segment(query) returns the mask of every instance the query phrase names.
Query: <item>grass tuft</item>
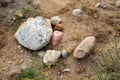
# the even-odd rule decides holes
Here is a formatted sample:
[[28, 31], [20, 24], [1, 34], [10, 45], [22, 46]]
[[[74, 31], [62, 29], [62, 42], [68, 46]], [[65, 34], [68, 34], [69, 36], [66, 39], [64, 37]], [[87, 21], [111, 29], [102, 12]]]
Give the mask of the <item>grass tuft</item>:
[[19, 75], [19, 79], [22, 80], [35, 80], [33, 79], [35, 76], [35, 72], [36, 72], [35, 68], [31, 67], [24, 70], [21, 70], [21, 73]]
[[102, 53], [101, 57], [102, 55], [102, 64], [98, 66], [99, 67], [95, 70], [95, 74], [96, 73], [99, 80], [119, 80], [120, 78], [120, 50], [117, 46], [117, 41], [115, 36], [115, 43], [113, 44], [115, 44], [114, 48], [110, 49], [109, 49], [107, 53]]
[[83, 11], [86, 12], [88, 8], [86, 7], [88, 6], [83, 5], [82, 8]]

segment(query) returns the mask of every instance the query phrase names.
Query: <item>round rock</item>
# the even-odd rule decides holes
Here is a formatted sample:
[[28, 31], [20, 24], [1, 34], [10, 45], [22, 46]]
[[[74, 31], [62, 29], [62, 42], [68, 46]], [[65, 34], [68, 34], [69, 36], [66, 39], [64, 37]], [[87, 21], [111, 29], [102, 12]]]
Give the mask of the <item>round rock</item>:
[[47, 45], [50, 41], [50, 39], [52, 35], [53, 30], [52, 29], [51, 24], [49, 19], [46, 19], [42, 17], [39, 16], [35, 18], [30, 18], [25, 22], [21, 25], [15, 34], [15, 37], [21, 45], [29, 49], [34, 50], [38, 50], [42, 48]]
[[61, 22], [62, 20], [60, 17], [56, 16], [55, 16], [50, 19], [50, 20], [53, 25], [55, 25]]
[[61, 24], [57, 24], [54, 28], [54, 30], [63, 31], [63, 25]]
[[72, 13], [74, 16], [78, 17], [82, 16], [83, 12], [81, 9], [74, 9]]
[[67, 58], [68, 56], [68, 54], [66, 50], [63, 50], [62, 52], [62, 56], [63, 58]]

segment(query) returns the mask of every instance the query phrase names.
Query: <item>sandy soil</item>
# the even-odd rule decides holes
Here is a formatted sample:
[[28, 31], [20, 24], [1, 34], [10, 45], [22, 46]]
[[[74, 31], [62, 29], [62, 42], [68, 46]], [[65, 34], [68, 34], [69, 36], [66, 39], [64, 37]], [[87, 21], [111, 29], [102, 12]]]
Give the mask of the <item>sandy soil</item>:
[[[97, 80], [97, 79], [93, 71], [93, 68], [97, 66], [94, 59], [98, 58], [97, 59], [99, 62], [100, 50], [104, 49], [103, 50], [105, 51], [113, 46], [114, 38], [115, 31], [114, 30], [115, 24], [120, 27], [120, 19], [119, 10], [115, 8], [112, 9], [111, 6], [115, 6], [114, 5], [115, 0], [111, 0], [107, 2], [109, 6], [109, 8], [105, 9], [100, 8], [94, 9], [94, 5], [99, 2], [102, 1], [104, 2], [106, 0], [32, 0], [31, 2], [22, 0], [19, 0], [14, 3], [18, 5], [13, 5], [13, 3], [9, 3], [11, 4], [6, 8], [0, 8], [0, 14], [3, 15], [3, 11], [2, 13], [1, 11], [5, 10], [5, 14], [8, 16], [12, 15], [16, 9], [22, 5], [27, 5], [33, 7], [33, 8], [37, 6], [37, 10], [41, 10], [43, 16], [47, 18], [49, 18], [53, 16], [58, 16], [62, 19], [62, 23], [64, 27], [64, 35], [61, 41], [58, 46], [54, 47], [53, 49], [57, 50], [61, 50], [66, 49], [71, 51], [69, 57], [65, 59], [61, 59], [55, 66], [53, 66], [49, 72], [48, 76], [48, 80]], [[6, 22], [3, 26], [1, 22], [0, 29], [0, 80], [9, 80], [10, 76], [17, 70], [21, 68], [26, 68], [31, 62], [31, 51], [26, 49], [25, 48], [20, 46], [14, 38], [14, 34], [10, 31], [10, 26], [8, 26]], [[97, 40], [97, 43], [95, 49], [92, 54], [88, 57], [82, 60], [77, 60], [72, 56], [72, 52], [81, 41], [86, 37], [91, 35], [96, 36]], [[84, 4], [87, 8], [87, 12], [84, 11], [83, 15], [79, 18], [73, 16], [72, 14], [72, 10], [76, 8], [81, 8]], [[70, 68], [71, 72], [65, 73], [61, 72], [61, 71], [65, 68]], [[20, 1], [24, 1], [20, 3], [19, 4]], [[60, 72], [62, 73], [60, 75], [59, 72]], [[9, 15], [7, 14], [9, 11]], [[37, 60], [36, 60], [36, 61], [40, 62]]]

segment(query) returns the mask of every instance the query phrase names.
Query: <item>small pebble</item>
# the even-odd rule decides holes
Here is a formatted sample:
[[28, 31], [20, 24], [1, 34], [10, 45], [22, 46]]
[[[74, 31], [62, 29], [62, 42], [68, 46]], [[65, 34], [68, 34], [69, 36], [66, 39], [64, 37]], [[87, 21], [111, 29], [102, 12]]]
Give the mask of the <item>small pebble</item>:
[[64, 76], [62, 75], [59, 77], [62, 78]]
[[74, 9], [72, 13], [75, 17], [79, 17], [82, 16], [83, 12], [81, 9]]
[[106, 9], [107, 8], [107, 4], [104, 3], [100, 5], [102, 7], [100, 8]]
[[101, 3], [97, 3], [95, 6], [95, 7], [99, 7]]
[[53, 25], [55, 25], [59, 24], [62, 20], [60, 17], [56, 16], [55, 16], [50, 19], [50, 20]]
[[68, 68], [66, 68], [62, 71], [65, 72], [70, 72], [72, 71]]
[[12, 61], [8, 61], [8, 64], [12, 64]]
[[63, 25], [61, 24], [57, 24], [54, 28], [54, 30], [63, 31]]
[[68, 54], [66, 50], [63, 50], [62, 52], [62, 56], [63, 58], [67, 58], [68, 56]]

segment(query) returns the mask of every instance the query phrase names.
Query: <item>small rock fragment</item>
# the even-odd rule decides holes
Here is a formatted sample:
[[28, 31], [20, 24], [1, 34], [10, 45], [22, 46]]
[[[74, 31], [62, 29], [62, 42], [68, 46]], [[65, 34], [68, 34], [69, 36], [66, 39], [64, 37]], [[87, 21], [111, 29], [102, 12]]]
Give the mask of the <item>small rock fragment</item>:
[[101, 3], [100, 6], [101, 8], [106, 9], [107, 8], [107, 4], [103, 3]]
[[72, 13], [75, 17], [79, 17], [82, 16], [83, 12], [81, 9], [74, 9]]
[[117, 6], [115, 7], [120, 7], [120, 0], [117, 0], [115, 4]]
[[62, 52], [62, 56], [63, 58], [67, 58], [68, 56], [68, 54], [66, 50], [63, 50]]
[[91, 50], [95, 47], [96, 38], [93, 36], [89, 36], [91, 37], [86, 37], [78, 46], [74, 51], [73, 55], [75, 58], [79, 58], [79, 59], [83, 58], [89, 54]]
[[21, 50], [19, 49], [21, 49], [23, 48], [19, 45], [18, 44], [17, 49]]
[[43, 62], [47, 65], [56, 63], [61, 55], [61, 52], [60, 51], [52, 50], [47, 50], [43, 59]]
[[43, 58], [45, 54], [45, 52], [44, 51], [40, 51], [36, 54], [41, 58]]
[[95, 6], [95, 7], [99, 7], [101, 3], [97, 3]]
[[63, 31], [63, 25], [61, 24], [57, 24], [54, 28], [54, 30]]
[[20, 11], [16, 11], [15, 15], [19, 17], [23, 17], [23, 15]]
[[68, 68], [66, 68], [62, 71], [65, 72], [70, 72], [72, 71]]
[[52, 41], [52, 46], [56, 46], [60, 41], [62, 39], [63, 33], [59, 31], [54, 31]]
[[13, 62], [12, 61], [8, 61], [8, 64], [12, 64]]
[[55, 16], [50, 19], [50, 20], [53, 25], [55, 25], [61, 22], [63, 20], [57, 16]]

